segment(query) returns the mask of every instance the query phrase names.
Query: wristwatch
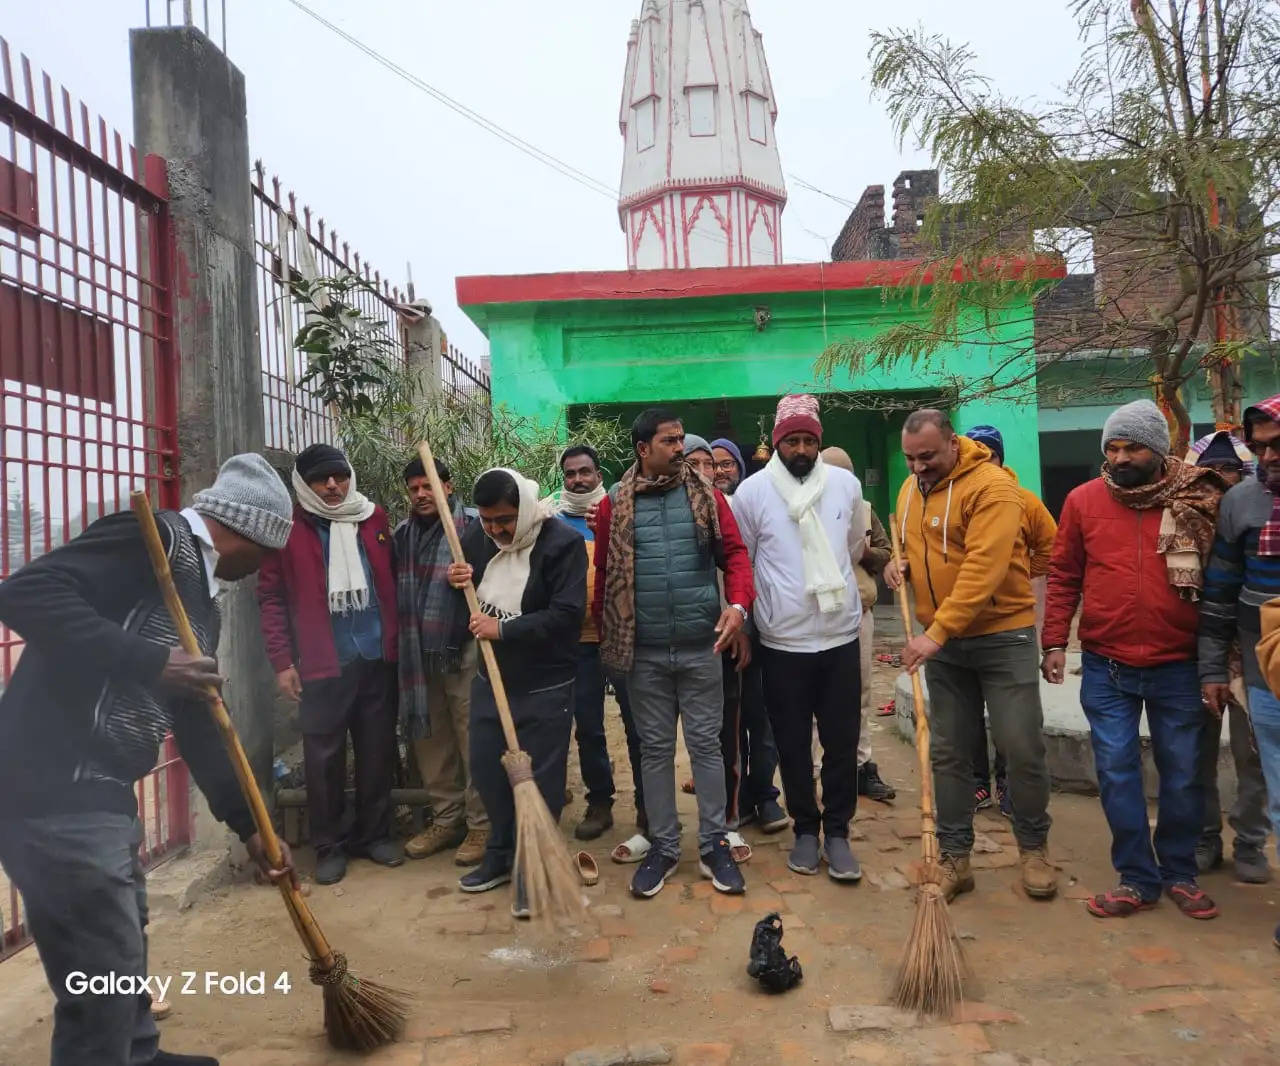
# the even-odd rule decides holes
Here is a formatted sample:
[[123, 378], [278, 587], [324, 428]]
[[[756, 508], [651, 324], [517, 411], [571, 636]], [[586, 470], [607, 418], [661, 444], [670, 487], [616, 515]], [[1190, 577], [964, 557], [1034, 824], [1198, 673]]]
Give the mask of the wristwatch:
[[740, 612], [744, 623], [748, 621], [749, 613], [747, 609], [740, 604], [735, 603], [730, 605], [733, 608]]

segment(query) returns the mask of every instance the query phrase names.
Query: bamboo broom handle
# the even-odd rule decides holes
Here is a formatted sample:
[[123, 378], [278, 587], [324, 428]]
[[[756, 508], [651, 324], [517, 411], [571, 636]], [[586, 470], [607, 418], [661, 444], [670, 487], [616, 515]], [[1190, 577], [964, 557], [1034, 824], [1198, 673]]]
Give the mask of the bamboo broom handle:
[[[921, 776], [921, 804], [923, 845], [926, 860], [934, 861], [937, 857], [936, 830], [930, 748], [931, 738], [921, 680], [917, 671], [909, 674], [912, 685], [915, 715], [916, 746]], [[911, 639], [914, 627], [908, 601], [905, 575], [903, 575], [897, 593], [907, 641]], [[890, 514], [893, 558], [902, 576], [901, 543], [896, 514]]]
[[[446, 494], [435, 467], [434, 458], [428, 442], [424, 440], [419, 444], [419, 454], [432, 490], [437, 512], [456, 564], [465, 565], [465, 558]], [[488, 676], [494, 695], [508, 750], [513, 753], [519, 750], [519, 743], [505, 690], [494, 651], [489, 640], [477, 639], [485, 663]], [[468, 581], [463, 590], [469, 610], [474, 614], [482, 612], [473, 583]]]
[[[248, 804], [268, 858], [274, 868], [281, 868], [283, 859], [278, 840], [252, 770], [225, 705], [217, 689], [211, 686], [209, 708], [220, 732], [242, 791]], [[193, 655], [203, 654], [177, 590], [148, 497], [143, 491], [131, 493], [132, 507], [138, 518], [153, 570], [184, 650]], [[327, 969], [333, 966], [334, 954], [304, 899], [288, 878], [278, 883], [294, 924], [313, 959]]]

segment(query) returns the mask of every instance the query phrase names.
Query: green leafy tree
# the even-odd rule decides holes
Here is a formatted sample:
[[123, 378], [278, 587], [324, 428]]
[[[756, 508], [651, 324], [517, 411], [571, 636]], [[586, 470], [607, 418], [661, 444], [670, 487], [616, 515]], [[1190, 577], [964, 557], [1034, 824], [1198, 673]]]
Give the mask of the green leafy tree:
[[[1266, 0], [1075, 0], [1084, 54], [1075, 75], [1055, 99], [1028, 102], [1005, 95], [976, 70], [971, 49], [920, 29], [874, 33], [870, 52], [873, 91], [886, 105], [901, 140], [911, 138], [930, 151], [940, 169], [945, 194], [928, 209], [915, 241], [920, 264], [889, 298], [915, 308], [917, 315], [868, 337], [832, 344], [819, 360], [819, 371], [850, 370], [857, 374], [907, 361], [942, 378], [941, 396], [956, 402], [988, 395], [1030, 399], [1047, 365], [1072, 363], [1055, 377], [1094, 393], [1150, 383], [1184, 441], [1191, 421], [1179, 389], [1195, 375], [1209, 375], [1218, 422], [1238, 425], [1241, 393], [1240, 362], [1267, 344], [1277, 293], [1276, 255], [1280, 247], [1280, 4]], [[1071, 281], [1045, 283], [1044, 257], [1069, 264], [1091, 256], [1097, 282], [1093, 304], [1080, 313], [1063, 300]], [[965, 380], [947, 375], [940, 354], [958, 344], [991, 346], [991, 372]]]

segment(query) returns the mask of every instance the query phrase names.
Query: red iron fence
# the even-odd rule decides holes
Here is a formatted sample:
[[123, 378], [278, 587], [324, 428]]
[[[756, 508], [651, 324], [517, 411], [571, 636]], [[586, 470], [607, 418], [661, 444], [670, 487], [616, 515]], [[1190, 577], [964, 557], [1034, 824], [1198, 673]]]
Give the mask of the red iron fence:
[[[129, 492], [144, 485], [158, 507], [176, 507], [179, 501], [174, 344], [172, 337], [171, 242], [164, 161], [153, 156], [140, 161], [133, 148], [22, 56], [14, 63], [7, 42], [0, 38], [0, 487], [0, 579], [73, 536], [102, 515], [129, 507]], [[147, 832], [142, 857], [151, 865], [190, 842], [187, 773], [170, 738], [156, 770], [138, 785], [140, 814]], [[29, 942], [19, 895], [0, 875], [0, 958]], [[22, 653], [21, 636], [0, 626], [0, 686], [7, 683]]]

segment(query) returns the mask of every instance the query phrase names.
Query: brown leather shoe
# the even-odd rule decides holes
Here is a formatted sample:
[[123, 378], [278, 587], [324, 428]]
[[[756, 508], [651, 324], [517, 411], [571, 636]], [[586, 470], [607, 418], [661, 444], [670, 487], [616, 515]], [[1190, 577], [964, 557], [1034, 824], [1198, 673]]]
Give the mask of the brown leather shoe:
[[948, 903], [961, 893], [972, 891], [976, 885], [971, 871], [969, 855], [960, 856], [942, 855], [938, 865], [941, 876], [940, 886]]
[[465, 826], [448, 826], [434, 823], [407, 841], [404, 852], [412, 859], [425, 858], [461, 844], [465, 836]]
[[489, 837], [489, 829], [472, 829], [467, 832], [465, 837], [455, 854], [455, 865], [469, 867], [479, 865], [483, 858]]
[[1057, 870], [1051, 862], [1045, 847], [1020, 850], [1022, 886], [1027, 895], [1033, 898], [1051, 898], [1057, 893]]

